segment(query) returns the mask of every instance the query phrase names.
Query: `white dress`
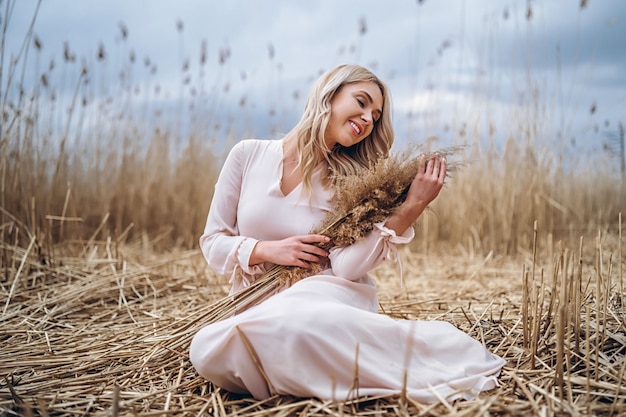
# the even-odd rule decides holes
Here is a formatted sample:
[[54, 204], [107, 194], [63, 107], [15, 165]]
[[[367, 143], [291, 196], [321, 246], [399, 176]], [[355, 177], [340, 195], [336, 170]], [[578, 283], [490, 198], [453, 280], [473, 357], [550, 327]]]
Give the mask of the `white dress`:
[[[379, 223], [368, 237], [349, 247], [332, 249], [329, 256], [331, 267], [320, 274], [300, 281], [256, 306], [234, 316], [203, 327], [192, 339], [189, 358], [199, 374], [222, 388], [235, 393], [249, 393], [258, 400], [277, 394], [342, 401], [361, 396], [398, 395], [404, 392], [416, 401], [435, 402], [438, 396], [452, 400], [458, 398], [472, 398], [480, 391], [494, 388], [497, 384], [496, 378], [505, 361], [487, 350], [478, 342], [446, 321], [397, 320], [378, 313], [376, 289], [368, 272], [390, 256], [396, 243], [408, 243], [415, 233], [411, 227], [401, 237]], [[270, 268], [271, 264], [247, 266], [251, 252], [257, 240], [276, 240], [307, 233], [322, 220], [331, 208], [331, 192], [322, 188], [319, 178], [313, 177], [313, 199], [300, 195], [301, 186], [284, 196], [280, 187], [283, 153], [282, 140], [244, 140], [235, 145], [226, 160], [216, 186], [204, 233], [200, 239], [200, 246], [209, 265], [216, 273], [231, 276], [232, 293], [244, 288]], [[251, 356], [250, 345], [256, 357]]]

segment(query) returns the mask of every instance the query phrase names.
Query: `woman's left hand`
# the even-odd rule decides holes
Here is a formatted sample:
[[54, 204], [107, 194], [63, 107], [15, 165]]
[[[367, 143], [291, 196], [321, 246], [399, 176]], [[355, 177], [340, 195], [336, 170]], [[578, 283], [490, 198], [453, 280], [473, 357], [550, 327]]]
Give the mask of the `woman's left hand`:
[[427, 161], [425, 156], [421, 156], [418, 166], [418, 170], [410, 186], [405, 200], [388, 220], [384, 226], [394, 230], [399, 235], [403, 234], [410, 225], [413, 224], [430, 203], [437, 197], [443, 186], [447, 172], [447, 166], [445, 158], [436, 155]]
[[447, 167], [446, 160], [438, 154], [426, 161], [426, 156], [421, 156], [418, 167], [418, 171], [411, 184], [404, 204], [421, 209], [420, 213], [437, 197], [444, 184], [445, 179], [447, 172]]

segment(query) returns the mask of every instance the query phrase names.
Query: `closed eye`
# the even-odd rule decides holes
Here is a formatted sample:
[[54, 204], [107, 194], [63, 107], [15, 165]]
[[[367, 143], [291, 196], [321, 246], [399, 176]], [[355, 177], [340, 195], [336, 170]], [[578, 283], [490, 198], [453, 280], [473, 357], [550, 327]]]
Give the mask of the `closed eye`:
[[[365, 95], [363, 99], [359, 94], [355, 97], [361, 108], [365, 108], [366, 106], [366, 99], [368, 104], [373, 104], [373, 100], [371, 96], [365, 91], [360, 92]], [[375, 110], [372, 113], [372, 118], [374, 123], [375, 123], [379, 120], [382, 115], [381, 111], [377, 109], [373, 109]]]

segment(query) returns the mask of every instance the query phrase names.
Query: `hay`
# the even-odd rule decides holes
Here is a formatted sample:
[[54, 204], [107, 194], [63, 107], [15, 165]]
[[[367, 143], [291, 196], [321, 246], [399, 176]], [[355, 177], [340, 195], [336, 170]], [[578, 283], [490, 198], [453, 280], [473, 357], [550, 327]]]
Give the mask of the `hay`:
[[402, 248], [406, 288], [400, 288], [397, 265], [387, 264], [375, 270], [382, 313], [399, 318], [448, 320], [509, 361], [500, 378], [501, 387], [468, 401], [423, 405], [402, 397], [364, 398], [354, 401], [333, 403], [318, 400], [278, 396], [262, 401], [226, 393], [197, 376], [188, 359], [189, 340], [202, 325], [215, 317], [214, 303], [225, 298], [229, 288], [225, 281], [211, 274], [198, 251], [174, 251], [165, 254], [152, 251], [148, 242], [117, 246], [109, 241], [60, 245], [54, 248], [54, 256], [46, 255], [36, 242], [19, 245], [6, 234], [2, 247], [2, 277], [0, 283], [0, 303], [4, 308], [0, 325], [0, 410], [5, 415], [241, 415], [252, 416], [287, 415], [450, 415], [613, 415], [625, 412], [626, 391], [624, 357], [626, 353], [626, 329], [623, 284], [615, 248], [602, 248], [600, 239], [585, 252], [583, 243], [577, 251], [560, 250], [542, 266], [536, 253], [527, 262], [492, 257], [418, 255]]

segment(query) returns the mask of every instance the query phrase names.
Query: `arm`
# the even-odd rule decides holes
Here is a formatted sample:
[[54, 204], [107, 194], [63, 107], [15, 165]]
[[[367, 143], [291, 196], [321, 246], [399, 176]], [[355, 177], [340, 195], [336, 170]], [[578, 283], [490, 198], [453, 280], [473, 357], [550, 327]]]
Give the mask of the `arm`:
[[216, 273], [223, 275], [232, 273], [237, 265], [241, 266], [246, 272], [252, 272], [248, 269], [250, 253], [258, 240], [240, 235], [237, 225], [237, 214], [246, 156], [243, 142], [239, 142], [233, 148], [226, 159], [215, 186], [215, 191], [213, 196], [204, 231], [199, 241], [203, 254], [209, 265]]
[[436, 157], [427, 162], [422, 158], [418, 167], [418, 171], [411, 184], [405, 202], [389, 217], [385, 223], [376, 224], [373, 231], [364, 239], [348, 247], [331, 249], [330, 259], [334, 274], [351, 280], [355, 280], [373, 269], [386, 259], [393, 257], [395, 244], [409, 243], [414, 236], [412, 225], [426, 208], [438, 195], [443, 185], [446, 174], [446, 163], [444, 158]]
[[202, 251], [211, 268], [219, 274], [232, 274], [237, 267], [250, 276], [264, 271], [263, 263], [309, 267], [309, 262], [319, 262], [329, 254], [313, 244], [328, 241], [327, 237], [320, 235], [303, 235], [293, 236], [280, 240], [260, 240], [254, 237], [240, 236], [238, 213], [243, 184], [245, 179], [250, 152], [245, 141], [235, 145], [229, 154], [220, 173], [215, 189], [204, 232], [200, 239]]
[[310, 262], [314, 262], [319, 263], [322, 259], [327, 257], [328, 253], [322, 249], [314, 245], [316, 243], [328, 242], [329, 238], [323, 235], [312, 234], [308, 235], [299, 235], [276, 241], [259, 241], [255, 246], [250, 257], [250, 265], [253, 265], [265, 262], [270, 262], [274, 264], [296, 266], [306, 268], [311, 268]]
[[353, 281], [359, 279], [387, 259], [393, 259], [395, 252], [395, 245], [408, 243], [414, 238], [414, 230], [410, 226], [403, 235], [397, 236], [394, 230], [388, 228], [382, 223], [378, 223], [374, 225], [374, 230], [365, 238], [349, 246], [343, 247], [338, 247], [331, 249], [329, 257], [334, 275]]
[[437, 155], [436, 157], [431, 159], [426, 162], [423, 155], [418, 166], [418, 171], [411, 184], [406, 199], [390, 217], [385, 224], [386, 227], [393, 230], [398, 234], [402, 234], [413, 224], [426, 208], [438, 195], [444, 183], [446, 175], [446, 160]]

